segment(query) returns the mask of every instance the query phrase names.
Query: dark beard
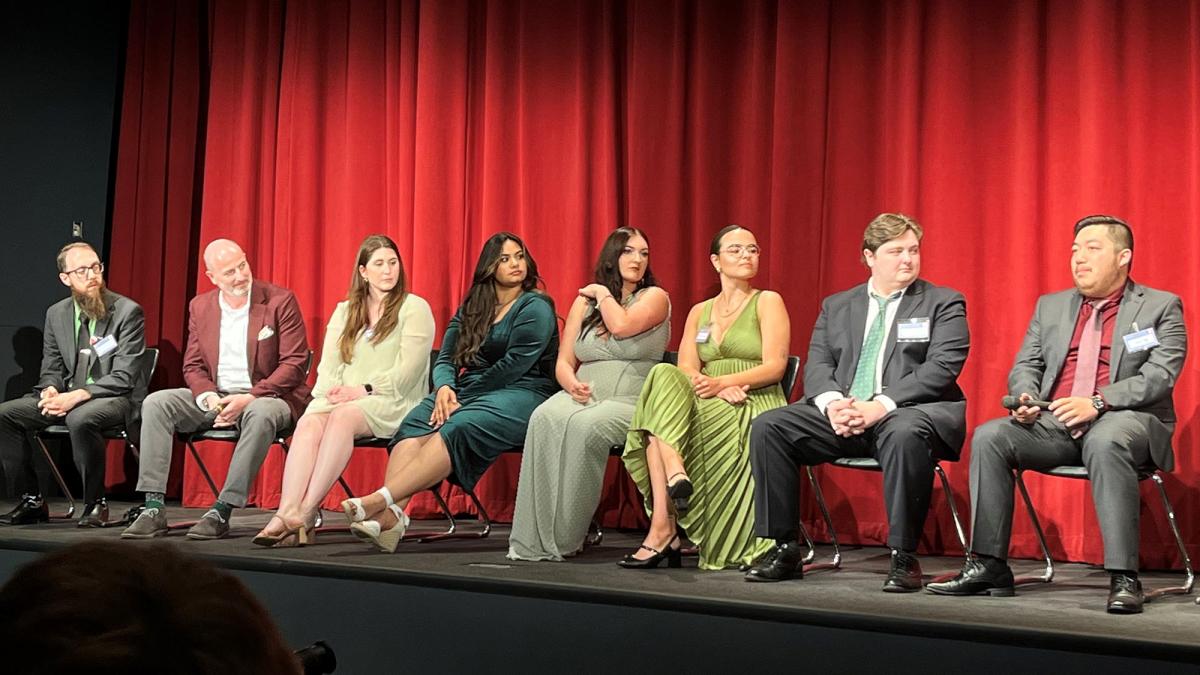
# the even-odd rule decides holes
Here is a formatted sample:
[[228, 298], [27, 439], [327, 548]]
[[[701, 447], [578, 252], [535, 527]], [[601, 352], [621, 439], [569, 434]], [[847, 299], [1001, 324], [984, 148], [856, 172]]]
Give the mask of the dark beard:
[[95, 290], [94, 294], [82, 294], [72, 289], [72, 295], [75, 302], [79, 307], [82, 315], [86, 319], [99, 321], [108, 317], [108, 310], [105, 300], [105, 295], [106, 287], [102, 284]]

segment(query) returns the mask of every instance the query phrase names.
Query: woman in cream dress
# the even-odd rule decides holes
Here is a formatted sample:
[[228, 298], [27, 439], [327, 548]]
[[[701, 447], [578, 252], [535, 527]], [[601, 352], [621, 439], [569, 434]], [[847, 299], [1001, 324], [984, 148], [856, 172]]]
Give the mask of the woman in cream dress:
[[429, 360], [435, 326], [428, 302], [408, 292], [403, 265], [394, 242], [386, 236], [372, 235], [362, 243], [347, 299], [336, 306], [328, 324], [312, 401], [298, 423], [285, 466], [280, 506], [270, 523], [254, 538], [254, 543], [266, 546], [306, 544], [320, 503], [347, 465], [358, 437], [391, 436], [405, 415], [428, 393]]

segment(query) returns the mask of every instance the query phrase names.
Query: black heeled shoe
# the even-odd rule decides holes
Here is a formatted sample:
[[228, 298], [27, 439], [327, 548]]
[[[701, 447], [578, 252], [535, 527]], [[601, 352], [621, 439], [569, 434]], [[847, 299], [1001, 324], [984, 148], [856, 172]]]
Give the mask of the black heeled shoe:
[[687, 512], [690, 508], [689, 498], [693, 494], [694, 490], [693, 485], [687, 475], [682, 472], [677, 472], [667, 479], [682, 475], [684, 477], [673, 484], [668, 483], [667, 489], [668, 495], [673, 501], [674, 507], [677, 514], [681, 515]]
[[634, 554], [629, 554], [616, 564], [623, 568], [630, 569], [653, 569], [658, 567], [659, 563], [666, 559], [668, 568], [680, 568], [682, 564], [681, 549], [671, 547], [680, 539], [676, 533], [661, 551], [643, 544], [638, 547], [654, 554], [646, 559], [637, 559]]

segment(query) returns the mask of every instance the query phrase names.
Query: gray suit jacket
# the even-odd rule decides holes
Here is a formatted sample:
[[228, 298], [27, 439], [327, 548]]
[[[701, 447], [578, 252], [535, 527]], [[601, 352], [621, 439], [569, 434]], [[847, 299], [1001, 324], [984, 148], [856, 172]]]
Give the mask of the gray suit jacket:
[[[137, 303], [124, 296], [105, 290], [105, 299], [110, 315], [95, 325], [94, 337], [99, 338], [112, 335], [117, 343], [116, 349], [103, 356], [91, 356], [96, 362], [94, 382], [83, 387], [94, 397], [128, 396], [134, 405], [126, 425], [133, 425], [140, 417], [141, 402], [146, 397], [148, 384], [142, 369], [142, 359], [150, 357], [145, 352], [143, 310]], [[52, 305], [47, 311], [44, 333], [43, 356], [39, 381], [34, 393], [51, 386], [65, 392], [75, 364], [76, 346], [76, 333], [74, 325], [74, 300], [68, 297]]]
[[[945, 448], [933, 448], [948, 459], [957, 459], [966, 435], [966, 398], [956, 382], [970, 348], [964, 296], [957, 291], [918, 279], [910, 285], [901, 300], [894, 319], [927, 318], [931, 321], [928, 342], [898, 342], [895, 321], [887, 337], [881, 382], [883, 393], [894, 401], [898, 408], [914, 407], [929, 415]], [[820, 394], [830, 391], [848, 392], [852, 383], [864, 339], [868, 298], [867, 283], [827, 297], [813, 331], [804, 376], [805, 397], [811, 402]]]
[[[1144, 286], [1129, 280], [1118, 310], [1111, 346], [1110, 382], [1099, 387], [1100, 393], [1113, 409], [1144, 412], [1157, 418], [1163, 425], [1146, 425], [1151, 434], [1151, 452], [1156, 465], [1165, 470], [1173, 470], [1173, 452], [1169, 442], [1176, 420], [1172, 393], [1186, 356], [1187, 338], [1181, 299], [1176, 295]], [[1008, 387], [1010, 395], [1033, 394], [1042, 399], [1049, 397], [1063, 367], [1082, 302], [1082, 296], [1074, 289], [1041, 296], [1039, 300], [1022, 345], [1009, 376]], [[1140, 329], [1154, 328], [1159, 345], [1144, 351], [1129, 353], [1122, 337], [1134, 332], [1133, 323]]]

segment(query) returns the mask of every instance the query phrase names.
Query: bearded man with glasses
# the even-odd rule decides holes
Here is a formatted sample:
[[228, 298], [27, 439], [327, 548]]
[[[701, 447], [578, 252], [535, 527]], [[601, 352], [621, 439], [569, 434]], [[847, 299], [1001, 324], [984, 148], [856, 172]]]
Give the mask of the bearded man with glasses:
[[0, 404], [0, 454], [11, 493], [23, 495], [15, 508], [0, 517], [0, 524], [15, 525], [48, 521], [48, 511], [32, 467], [28, 434], [55, 424], [64, 424], [69, 432], [74, 462], [83, 480], [83, 495], [86, 505], [77, 525], [98, 527], [108, 519], [108, 508], [104, 500], [105, 448], [104, 429], [124, 425], [132, 438], [136, 438], [136, 423], [147, 386], [139, 371], [145, 347], [143, 310], [137, 303], [104, 287], [104, 267], [94, 249], [86, 242], [72, 242], [61, 249], [56, 258], [60, 281], [70, 289], [72, 295], [47, 309], [41, 374], [35, 390], [27, 396]]

